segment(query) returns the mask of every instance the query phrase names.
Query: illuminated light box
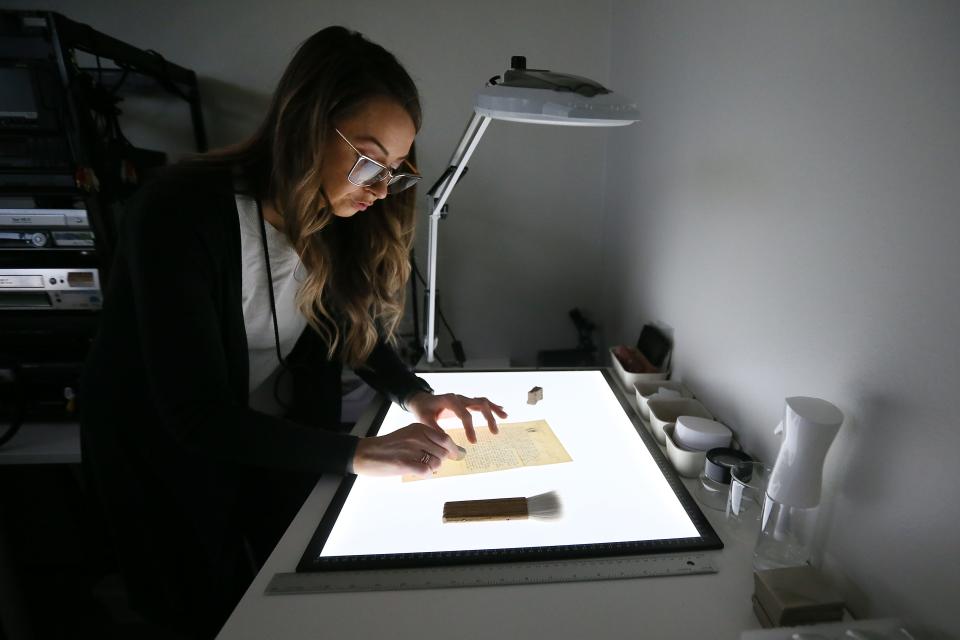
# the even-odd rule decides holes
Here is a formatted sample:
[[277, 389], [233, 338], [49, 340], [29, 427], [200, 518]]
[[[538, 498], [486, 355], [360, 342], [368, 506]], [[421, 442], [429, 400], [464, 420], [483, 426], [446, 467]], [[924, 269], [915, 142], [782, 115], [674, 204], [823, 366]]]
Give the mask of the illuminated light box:
[[[650, 434], [641, 426], [627, 400], [605, 369], [568, 370], [449, 372], [420, 374], [439, 393], [453, 392], [468, 396], [484, 396], [503, 406], [509, 417], [503, 423], [546, 422], [569, 457], [568, 461], [495, 471], [406, 481], [399, 477], [348, 476], [344, 479], [298, 566], [298, 572], [609, 556], [718, 549], [724, 546], [690, 496]], [[461, 523], [442, 522], [444, 502], [531, 496], [556, 491], [562, 505], [560, 518]], [[413, 415], [385, 401], [369, 433], [383, 435], [412, 423]], [[463, 428], [458, 418], [444, 418], [439, 424], [452, 432]], [[474, 421], [479, 437], [488, 431], [484, 417], [474, 412]], [[543, 399], [533, 405], [528, 404], [528, 391], [541, 386]]]

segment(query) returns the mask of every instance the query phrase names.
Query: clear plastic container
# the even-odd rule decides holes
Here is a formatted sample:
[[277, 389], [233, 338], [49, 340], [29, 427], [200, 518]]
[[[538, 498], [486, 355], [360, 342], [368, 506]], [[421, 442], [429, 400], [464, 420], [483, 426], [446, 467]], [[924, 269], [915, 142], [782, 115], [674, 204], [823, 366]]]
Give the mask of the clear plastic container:
[[806, 523], [812, 522], [816, 515], [816, 507], [807, 509], [794, 507], [776, 501], [765, 495], [760, 531], [754, 551], [753, 566], [755, 570], [762, 570], [805, 565], [810, 558], [810, 549], [800, 536], [800, 532]]
[[765, 466], [759, 461], [742, 463], [731, 469], [731, 483], [726, 506], [726, 515], [731, 524], [737, 526], [747, 526], [754, 525], [759, 526], [766, 487], [766, 483], [771, 468]]
[[699, 484], [697, 487], [697, 493], [701, 504], [705, 507], [719, 511], [723, 511], [726, 507], [728, 497], [729, 485], [718, 482], [708, 477], [702, 472], [699, 476]]

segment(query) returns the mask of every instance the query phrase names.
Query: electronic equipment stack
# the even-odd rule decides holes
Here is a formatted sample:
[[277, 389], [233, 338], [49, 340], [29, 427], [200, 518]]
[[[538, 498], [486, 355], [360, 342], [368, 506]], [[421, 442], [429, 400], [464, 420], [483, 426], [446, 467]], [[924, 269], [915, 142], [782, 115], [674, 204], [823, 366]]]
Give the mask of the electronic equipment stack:
[[74, 420], [77, 384], [84, 359], [97, 329], [122, 205], [152, 171], [166, 163], [165, 153], [135, 147], [123, 134], [119, 122], [124, 92], [160, 88], [188, 104], [197, 151], [206, 150], [206, 139], [195, 72], [169, 62], [156, 52], [142, 50], [52, 12], [0, 10], [0, 445], [24, 421]]

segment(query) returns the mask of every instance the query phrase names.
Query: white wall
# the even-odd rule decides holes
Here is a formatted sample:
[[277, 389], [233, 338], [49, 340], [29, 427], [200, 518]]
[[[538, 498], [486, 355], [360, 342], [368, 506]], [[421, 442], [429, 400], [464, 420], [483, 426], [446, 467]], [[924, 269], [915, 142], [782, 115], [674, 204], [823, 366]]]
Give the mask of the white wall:
[[788, 395], [814, 395], [834, 401], [848, 418], [828, 458], [826, 503], [821, 510], [819, 540], [857, 615], [909, 615], [946, 635], [960, 635], [954, 600], [960, 591], [960, 546], [957, 542], [960, 435], [956, 400], [960, 373], [960, 194], [960, 4], [945, 2], [613, 2], [611, 85], [638, 98], [644, 121], [610, 141], [604, 234], [606, 321], [611, 342], [633, 342], [643, 321], [656, 318], [675, 328], [675, 370], [719, 417], [738, 429], [747, 447], [771, 462], [778, 444], [772, 432]]
[[[427, 189], [443, 171], [470, 117], [473, 95], [489, 78], [507, 69], [511, 55], [526, 55], [531, 67], [542, 66], [606, 81], [609, 63], [609, 3], [492, 0], [481, 3], [419, 0], [347, 2], [304, 0], [195, 2], [135, 0], [120, 2], [106, 0], [25, 2], [7, 1], [5, 8], [51, 9], [142, 48], [151, 48], [198, 73], [212, 146], [235, 142], [250, 134], [265, 110], [268, 97], [296, 46], [319, 28], [337, 23], [358, 30], [395, 53], [419, 84], [425, 112], [424, 127], [418, 139], [419, 163]], [[442, 308], [471, 358], [504, 357], [531, 364], [538, 349], [575, 346], [576, 334], [566, 312], [576, 305], [595, 315], [601, 307], [596, 283], [600, 266], [600, 197], [605, 138], [604, 132], [500, 123], [491, 126], [472, 160], [469, 174], [450, 198], [451, 215], [441, 226], [439, 289], [444, 300]], [[151, 99], [125, 102], [127, 130], [135, 144], [183, 152], [193, 150], [186, 110], [178, 103]], [[421, 213], [417, 253], [426, 276], [426, 214]], [[440, 355], [450, 357], [449, 340], [443, 332]]]

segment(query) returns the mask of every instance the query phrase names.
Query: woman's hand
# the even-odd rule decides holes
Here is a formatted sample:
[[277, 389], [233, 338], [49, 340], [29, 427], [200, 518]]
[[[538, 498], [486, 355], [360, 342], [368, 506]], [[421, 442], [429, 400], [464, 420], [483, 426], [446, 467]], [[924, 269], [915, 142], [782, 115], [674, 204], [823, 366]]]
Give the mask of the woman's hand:
[[418, 419], [422, 423], [441, 431], [437, 422], [438, 418], [456, 415], [460, 419], [464, 427], [467, 439], [471, 443], [476, 443], [477, 439], [470, 410], [479, 411], [485, 416], [489, 430], [494, 434], [499, 433], [494, 413], [502, 419], [508, 416], [501, 406], [493, 403], [486, 398], [471, 398], [456, 394], [447, 394], [435, 395], [425, 392], [418, 392], [406, 400], [404, 404]]
[[457, 458], [459, 454], [457, 447], [451, 438], [438, 428], [415, 423], [384, 436], [361, 438], [357, 446], [353, 461], [353, 470], [355, 474], [382, 476], [412, 474], [427, 475], [439, 468], [444, 457]]

